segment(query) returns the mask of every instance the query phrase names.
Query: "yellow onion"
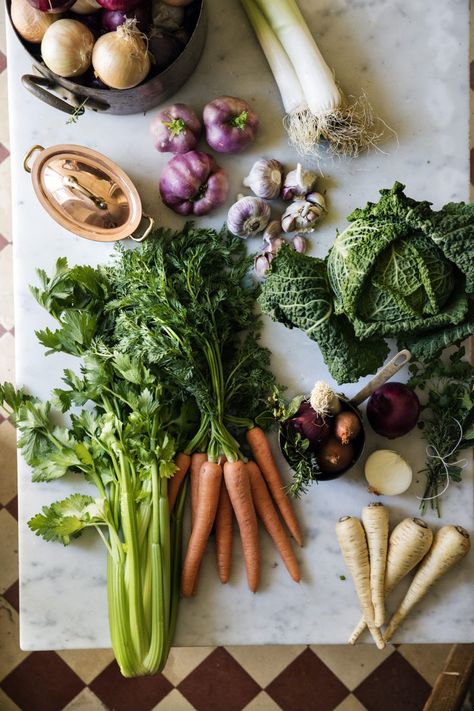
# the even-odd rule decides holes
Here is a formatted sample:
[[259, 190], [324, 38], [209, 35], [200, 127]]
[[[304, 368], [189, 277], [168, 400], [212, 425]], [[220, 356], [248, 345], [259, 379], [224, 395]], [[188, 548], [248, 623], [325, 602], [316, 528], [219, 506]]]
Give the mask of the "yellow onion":
[[91, 31], [82, 23], [76, 20], [62, 18], [49, 27], [44, 36], [41, 45], [41, 52], [44, 63], [52, 71], [62, 77], [74, 77], [83, 74], [89, 67], [91, 63], [92, 51], [95, 39]]
[[95, 0], [77, 0], [70, 8], [72, 12], [83, 15], [86, 15], [94, 13], [102, 9], [102, 6]]
[[37, 44], [41, 43], [46, 30], [58, 19], [58, 15], [42, 12], [31, 6], [28, 0], [12, 0], [11, 7], [11, 17], [13, 25], [22, 38], [30, 42]]
[[99, 38], [94, 47], [92, 58], [92, 63], [96, 76], [108, 86], [117, 89], [128, 89], [140, 84], [148, 75], [150, 68], [150, 59], [146, 39], [142, 33], [137, 29], [135, 20], [127, 20], [124, 24], [120, 25], [116, 31], [107, 33]]

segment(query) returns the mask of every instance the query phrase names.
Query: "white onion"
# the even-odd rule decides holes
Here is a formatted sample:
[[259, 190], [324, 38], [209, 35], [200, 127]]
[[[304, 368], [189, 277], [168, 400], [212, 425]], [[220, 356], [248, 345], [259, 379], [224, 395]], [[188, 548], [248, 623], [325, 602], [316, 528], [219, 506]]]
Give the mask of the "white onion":
[[140, 84], [148, 75], [150, 68], [150, 59], [146, 43], [141, 33], [136, 28], [136, 20], [127, 20], [124, 24], [120, 25], [116, 31], [107, 33], [98, 39], [94, 47], [92, 58], [92, 62], [96, 75], [108, 86], [117, 89], [128, 89]]
[[102, 9], [102, 6], [95, 0], [78, 0], [70, 7], [71, 11], [78, 14], [85, 15], [94, 13]]
[[42, 40], [41, 51], [43, 61], [50, 70], [62, 77], [74, 77], [83, 74], [89, 67], [91, 63], [92, 51], [95, 39], [91, 31], [82, 23], [76, 20], [62, 18], [49, 27]]
[[24, 40], [37, 44], [41, 43], [46, 30], [58, 19], [58, 15], [42, 12], [31, 6], [28, 0], [12, 0], [11, 7], [11, 17], [13, 25]]
[[376, 450], [367, 459], [365, 465], [365, 475], [366, 479], [374, 493], [385, 495], [397, 495], [402, 493], [408, 489], [411, 484], [413, 475], [411, 467], [399, 453], [391, 450]]

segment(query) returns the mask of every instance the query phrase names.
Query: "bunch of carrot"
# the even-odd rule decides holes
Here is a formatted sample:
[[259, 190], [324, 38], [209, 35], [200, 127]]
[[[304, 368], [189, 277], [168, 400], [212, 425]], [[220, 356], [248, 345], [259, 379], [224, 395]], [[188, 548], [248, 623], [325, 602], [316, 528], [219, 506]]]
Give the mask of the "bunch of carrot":
[[[353, 580], [362, 611], [362, 617], [348, 640], [353, 645], [363, 631], [368, 628], [378, 648], [382, 649], [398, 627], [413, 608], [436, 582], [441, 577], [470, 551], [470, 536], [461, 526], [446, 525], [433, 534], [424, 521], [417, 518], [406, 518], [395, 527], [389, 538], [389, 512], [380, 502], [368, 504], [362, 511], [362, 521], [352, 516], [343, 516], [336, 525], [336, 533], [342, 553]], [[392, 617], [383, 633], [381, 629], [385, 621], [385, 596], [420, 562], [419, 567], [398, 609]]]
[[279, 512], [289, 532], [298, 544], [302, 546], [302, 537], [299, 525], [265, 435], [261, 428], [255, 426], [247, 431], [247, 440], [255, 460], [246, 461], [241, 458], [233, 460], [220, 457], [214, 462], [206, 453], [196, 452], [191, 456], [183, 454], [178, 455], [176, 462], [178, 470], [170, 482], [169, 493], [170, 508], [174, 505], [178, 490], [188, 472], [190, 476], [192, 529], [182, 569], [181, 590], [184, 597], [195, 595], [197, 589], [199, 572], [208, 539], [214, 526], [217, 572], [222, 583], [227, 583], [231, 572], [234, 513], [239, 529], [249, 589], [254, 593], [258, 589], [260, 577], [260, 554], [257, 517], [261, 519], [262, 523], [275, 544], [292, 579], [299, 583], [300, 575], [298, 563], [288, 535], [279, 517]]

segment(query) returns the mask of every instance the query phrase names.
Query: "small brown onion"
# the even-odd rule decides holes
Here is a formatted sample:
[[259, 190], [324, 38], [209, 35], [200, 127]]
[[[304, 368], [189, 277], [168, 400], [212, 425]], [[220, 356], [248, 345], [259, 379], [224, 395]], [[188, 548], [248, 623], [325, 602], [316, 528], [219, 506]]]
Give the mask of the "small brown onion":
[[99, 3], [94, 0], [77, 0], [70, 8], [72, 12], [82, 15], [86, 15], [91, 14], [103, 9]]
[[334, 435], [343, 445], [347, 445], [352, 440], [356, 438], [361, 433], [361, 424], [359, 419], [355, 413], [350, 411], [342, 411], [336, 416], [334, 426]]
[[108, 86], [117, 89], [127, 89], [138, 85], [145, 79], [150, 70], [150, 59], [147, 46], [142, 34], [136, 27], [136, 20], [127, 20], [124, 24], [120, 25], [115, 32], [109, 32], [98, 39], [93, 49], [92, 62], [96, 75]]
[[76, 20], [68, 19], [60, 19], [48, 28], [41, 43], [41, 52], [44, 63], [52, 71], [62, 77], [76, 77], [86, 72], [90, 65], [95, 38], [91, 31], [82, 23]]
[[46, 30], [58, 19], [59, 15], [42, 12], [31, 6], [28, 0], [12, 0], [11, 7], [11, 18], [13, 25], [22, 38], [29, 42], [37, 44], [41, 43]]
[[351, 443], [343, 445], [332, 435], [328, 440], [320, 445], [317, 452], [317, 459], [320, 467], [323, 473], [338, 473], [347, 469], [353, 460], [354, 456], [354, 449]]

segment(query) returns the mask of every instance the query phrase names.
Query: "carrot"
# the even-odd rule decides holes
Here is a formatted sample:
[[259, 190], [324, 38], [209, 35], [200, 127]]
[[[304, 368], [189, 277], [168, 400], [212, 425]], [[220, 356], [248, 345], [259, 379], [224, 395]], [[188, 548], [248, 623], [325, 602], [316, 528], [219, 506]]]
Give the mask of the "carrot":
[[244, 462], [240, 460], [233, 462], [227, 461], [224, 465], [224, 475], [225, 483], [239, 527], [247, 576], [248, 586], [252, 592], [256, 592], [259, 584], [260, 572], [260, 553], [258, 537], [258, 525], [252, 497], [249, 475]]
[[253, 427], [247, 431], [246, 437], [256, 462], [265, 480], [286, 525], [291, 534], [299, 545], [303, 546], [302, 534], [297, 519], [290, 501], [284, 490], [284, 485], [273, 457], [269, 443], [262, 429], [258, 427]]
[[451, 567], [465, 556], [470, 549], [470, 537], [468, 532], [460, 526], [446, 525], [436, 532], [430, 551], [423, 560], [414, 577], [407, 592], [398, 609], [392, 617], [384, 634], [384, 640], [388, 641], [401, 623], [413, 608], [424, 596], [428, 591]]
[[389, 519], [388, 509], [379, 502], [372, 502], [362, 510], [362, 521], [366, 535], [369, 553], [371, 598], [374, 610], [375, 627], [381, 627], [385, 620], [384, 585], [388, 543]]
[[216, 515], [215, 528], [215, 539], [217, 568], [220, 581], [224, 584], [228, 582], [230, 576], [232, 555], [233, 523], [233, 513], [232, 504], [230, 500], [224, 479], [221, 486], [219, 501]]
[[195, 592], [199, 570], [209, 536], [215, 519], [222, 480], [222, 469], [219, 464], [212, 462], [205, 462], [200, 469], [199, 496], [194, 528], [192, 530], [183, 565], [181, 581], [182, 596], [189, 597]]
[[[417, 518], [406, 518], [395, 527], [390, 535], [388, 549], [385, 578], [385, 594], [391, 592], [406, 575], [419, 563], [429, 550], [433, 538], [433, 534], [424, 521]], [[355, 644], [358, 638], [367, 627], [363, 616], [349, 639], [349, 644]]]
[[379, 629], [375, 627], [374, 612], [371, 596], [370, 585], [370, 574], [369, 557], [366, 538], [361, 522], [356, 518], [349, 516], [343, 516], [336, 525], [336, 533], [342, 554], [353, 580], [363, 614], [373, 638], [380, 650], [385, 646]]
[[190, 480], [191, 486], [191, 525], [193, 528], [196, 514], [199, 486], [199, 474], [202, 464], [207, 461], [207, 454], [205, 453], [196, 452], [192, 455], [191, 460]]
[[174, 475], [169, 481], [168, 490], [169, 512], [171, 513], [173, 509], [180, 487], [189, 468], [191, 461], [191, 457], [185, 453], [181, 452], [176, 455], [175, 465], [177, 466], [177, 470]]
[[249, 475], [253, 500], [256, 512], [263, 523], [266, 530], [274, 542], [287, 569], [290, 575], [294, 581], [299, 582], [301, 579], [298, 563], [290, 541], [281, 523], [267, 487], [257, 464], [250, 460], [246, 465]]

